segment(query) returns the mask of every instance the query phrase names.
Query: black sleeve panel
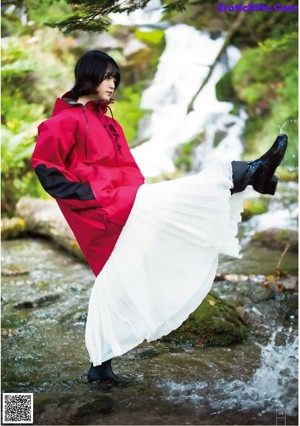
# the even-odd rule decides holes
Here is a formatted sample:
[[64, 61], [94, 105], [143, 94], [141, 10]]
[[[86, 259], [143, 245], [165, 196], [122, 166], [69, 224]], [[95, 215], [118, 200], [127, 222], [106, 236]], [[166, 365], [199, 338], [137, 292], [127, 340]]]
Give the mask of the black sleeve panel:
[[40, 164], [34, 169], [44, 189], [52, 196], [59, 199], [76, 199], [84, 201], [96, 199], [89, 184], [85, 184], [78, 182], [73, 182], [65, 178], [65, 177], [60, 171], [55, 168], [49, 168], [44, 164]]

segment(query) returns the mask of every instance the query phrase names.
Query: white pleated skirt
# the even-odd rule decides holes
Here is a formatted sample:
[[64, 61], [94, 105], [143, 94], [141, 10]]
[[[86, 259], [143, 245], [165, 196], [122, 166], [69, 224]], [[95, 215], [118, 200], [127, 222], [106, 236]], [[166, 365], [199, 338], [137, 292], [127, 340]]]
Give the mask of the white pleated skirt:
[[134, 205], [126, 224], [108, 261], [95, 281], [90, 298], [86, 330], [86, 346], [93, 364], [98, 365], [107, 360], [125, 353], [145, 340], [152, 341], [164, 336], [181, 325], [200, 304], [210, 290], [213, 283], [218, 263], [218, 255], [222, 253], [239, 258], [240, 245], [236, 237], [243, 204], [243, 193], [231, 195], [232, 179], [231, 163], [219, 162], [208, 166], [197, 175], [151, 184], [144, 184], [139, 188]]

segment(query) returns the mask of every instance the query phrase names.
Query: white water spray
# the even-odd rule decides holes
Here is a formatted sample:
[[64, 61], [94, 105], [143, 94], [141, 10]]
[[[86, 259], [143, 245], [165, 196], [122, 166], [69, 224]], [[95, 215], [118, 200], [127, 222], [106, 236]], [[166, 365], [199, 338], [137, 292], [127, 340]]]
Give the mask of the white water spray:
[[292, 329], [286, 337], [287, 342], [281, 346], [276, 344], [276, 339], [282, 330], [280, 329], [273, 333], [269, 343], [265, 346], [256, 343], [261, 349], [261, 365], [255, 372], [251, 380], [244, 382], [241, 380], [235, 380], [231, 383], [227, 383], [223, 380], [218, 382], [217, 387], [221, 389], [225, 397], [220, 401], [212, 401], [212, 407], [217, 410], [234, 409], [241, 411], [245, 411], [259, 408], [266, 412], [280, 410], [284, 411], [288, 415], [292, 416], [297, 414], [298, 398], [298, 336], [292, 336]]
[[293, 124], [298, 125], [298, 119], [290, 119], [286, 120], [283, 124], [283, 125], [280, 126], [279, 134], [282, 134], [283, 132], [284, 127], [289, 123], [295, 123]]

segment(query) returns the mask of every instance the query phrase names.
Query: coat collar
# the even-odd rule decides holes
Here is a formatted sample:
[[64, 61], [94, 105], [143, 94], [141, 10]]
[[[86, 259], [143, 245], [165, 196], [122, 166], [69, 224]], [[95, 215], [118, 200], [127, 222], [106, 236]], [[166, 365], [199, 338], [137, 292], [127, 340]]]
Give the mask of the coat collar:
[[[69, 91], [64, 94], [61, 98], [57, 98], [54, 107], [52, 114], [52, 116], [59, 114], [60, 112], [70, 108], [81, 106], [81, 108], [83, 104], [77, 102], [77, 100], [74, 96], [73, 92]], [[112, 100], [108, 101], [90, 101], [85, 104], [86, 108], [90, 110], [96, 110], [103, 113], [104, 114], [107, 112], [108, 106], [115, 102]]]

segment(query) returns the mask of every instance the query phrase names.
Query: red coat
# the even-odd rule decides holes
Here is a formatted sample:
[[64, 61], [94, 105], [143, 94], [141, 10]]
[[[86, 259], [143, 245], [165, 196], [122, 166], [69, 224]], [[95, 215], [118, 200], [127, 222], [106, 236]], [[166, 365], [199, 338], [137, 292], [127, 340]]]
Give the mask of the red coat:
[[109, 257], [125, 224], [133, 205], [138, 188], [144, 183], [144, 179], [130, 151], [121, 126], [112, 118], [105, 115], [109, 102], [90, 101], [84, 106], [64, 97], [71, 95], [67, 93], [62, 99], [57, 99], [52, 116], [39, 126], [39, 136], [32, 157], [32, 165], [44, 189], [55, 198], [62, 212], [73, 232], [87, 261], [95, 275], [99, 274]]

